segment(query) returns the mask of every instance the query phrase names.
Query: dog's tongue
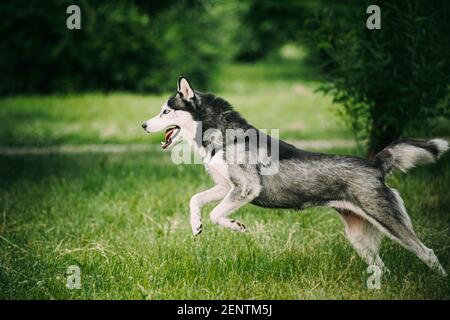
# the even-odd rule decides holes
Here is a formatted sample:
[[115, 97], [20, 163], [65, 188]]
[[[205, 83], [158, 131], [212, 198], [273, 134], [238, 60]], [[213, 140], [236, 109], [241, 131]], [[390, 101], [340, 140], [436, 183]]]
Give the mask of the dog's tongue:
[[161, 142], [162, 148], [165, 149], [172, 143], [172, 136], [177, 128], [178, 127], [171, 127], [173, 128], [168, 128], [165, 132], [164, 139], [166, 140], [163, 142]]
[[170, 128], [165, 131], [165, 140], [168, 141], [171, 137], [176, 128], [177, 127], [172, 127], [174, 128]]

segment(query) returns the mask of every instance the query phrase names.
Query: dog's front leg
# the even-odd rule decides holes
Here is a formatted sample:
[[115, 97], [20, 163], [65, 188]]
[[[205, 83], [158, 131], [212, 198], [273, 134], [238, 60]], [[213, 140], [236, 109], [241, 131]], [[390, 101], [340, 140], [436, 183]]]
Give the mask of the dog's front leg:
[[202, 206], [210, 202], [215, 201], [222, 200], [226, 195], [229, 191], [230, 187], [225, 185], [217, 185], [212, 188], [197, 194], [192, 197], [190, 201], [190, 218], [192, 231], [194, 235], [200, 234], [202, 230], [201, 211]]
[[257, 195], [254, 191], [247, 187], [236, 186], [232, 188], [221, 202], [214, 208], [210, 214], [211, 221], [223, 227], [229, 228], [235, 231], [245, 232], [246, 228], [245, 225], [236, 220], [229, 219], [228, 216], [230, 214], [234, 211], [246, 204], [251, 202]]

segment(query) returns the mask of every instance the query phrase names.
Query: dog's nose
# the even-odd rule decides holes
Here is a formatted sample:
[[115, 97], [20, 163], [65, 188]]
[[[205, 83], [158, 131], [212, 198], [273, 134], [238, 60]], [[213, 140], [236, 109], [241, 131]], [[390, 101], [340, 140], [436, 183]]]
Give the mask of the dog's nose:
[[145, 129], [146, 129], [147, 125], [145, 122], [142, 124], [142, 128]]

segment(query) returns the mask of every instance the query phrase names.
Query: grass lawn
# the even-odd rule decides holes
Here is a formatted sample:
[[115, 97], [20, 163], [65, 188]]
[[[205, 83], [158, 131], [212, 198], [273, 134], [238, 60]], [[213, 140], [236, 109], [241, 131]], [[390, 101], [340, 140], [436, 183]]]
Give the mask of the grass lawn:
[[[151, 299], [176, 298], [296, 298], [394, 298], [450, 298], [450, 282], [433, 273], [413, 255], [387, 240], [383, 243], [382, 256], [392, 273], [383, 280], [381, 290], [367, 290], [365, 264], [358, 258], [345, 239], [341, 222], [331, 209], [312, 209], [301, 212], [262, 209], [248, 205], [234, 215], [249, 226], [249, 234], [240, 234], [211, 225], [205, 213], [203, 234], [195, 238], [190, 234], [188, 202], [191, 195], [212, 185], [200, 165], [177, 166], [172, 164], [167, 153], [156, 152], [129, 154], [100, 154], [14, 157], [0, 157], [1, 188], [0, 199], [0, 298], [86, 298], [90, 299], [113, 298]], [[450, 262], [449, 209], [448, 188], [450, 177], [450, 160], [448, 156], [435, 166], [416, 170], [407, 177], [403, 175], [393, 177], [391, 184], [402, 192], [420, 238], [435, 250], [447, 270]], [[66, 270], [69, 265], [79, 265], [82, 272], [82, 290], [68, 290], [65, 286]], [[208, 206], [203, 212], [208, 212], [213, 206]]]
[[[110, 143], [139, 143], [160, 142], [161, 136], [156, 135], [149, 136], [142, 133], [141, 123], [156, 114], [171, 93], [156, 95], [134, 95], [122, 93], [92, 94], [57, 96], [36, 96], [16, 97], [0, 99], [0, 146], [35, 146], [69, 144]], [[218, 94], [232, 103], [252, 124], [263, 129], [281, 129], [280, 136], [286, 139], [313, 139], [352, 138], [351, 132], [340, 121], [330, 98], [314, 92], [318, 83], [309, 79], [307, 73], [302, 78], [294, 77], [295, 72], [305, 73], [297, 63], [287, 61], [283, 63], [270, 63], [251, 65], [236, 65], [226, 68], [219, 82]], [[208, 91], [208, 88], [197, 88], [202, 91]], [[176, 79], [174, 79], [174, 92], [176, 89]]]
[[[330, 209], [310, 209], [303, 212], [263, 209], [247, 205], [233, 215], [246, 224], [250, 232], [241, 235], [212, 225], [207, 216], [213, 205], [204, 208], [204, 232], [196, 238], [190, 234], [188, 203], [191, 195], [213, 185], [201, 165], [172, 165], [169, 153], [155, 149], [151, 152], [20, 155], [0, 155], [0, 299], [30, 298], [35, 299], [166, 299], [171, 298], [214, 299], [253, 298], [294, 299], [422, 299], [450, 299], [450, 280], [433, 273], [413, 255], [388, 240], [383, 241], [381, 256], [392, 273], [383, 279], [380, 291], [366, 288], [366, 266], [346, 241], [339, 217]], [[157, 111], [167, 95], [143, 96], [124, 94], [87, 94], [79, 96], [17, 97], [0, 99], [0, 146], [33, 146], [99, 143], [157, 143], [162, 135], [144, 135], [139, 124]], [[223, 75], [220, 91], [253, 123], [262, 128], [280, 128], [282, 138], [323, 139], [352, 137], [334, 113], [330, 99], [314, 92], [317, 84], [305, 70], [299, 70], [300, 78], [296, 77], [292, 64], [233, 65]], [[450, 183], [450, 156], [446, 155], [435, 165], [417, 169], [406, 175], [399, 174], [390, 178], [389, 184], [401, 192], [421, 241], [434, 249], [447, 271], [450, 264], [450, 225], [448, 187]], [[66, 289], [66, 270], [71, 265], [80, 266], [82, 289]], [[336, 149], [327, 151], [358, 154], [362, 151]]]

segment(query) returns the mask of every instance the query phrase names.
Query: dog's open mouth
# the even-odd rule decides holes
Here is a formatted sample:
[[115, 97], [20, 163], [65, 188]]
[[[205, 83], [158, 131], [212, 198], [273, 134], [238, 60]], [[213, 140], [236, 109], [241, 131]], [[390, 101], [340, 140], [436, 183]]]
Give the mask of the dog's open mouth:
[[164, 139], [166, 140], [161, 142], [161, 146], [164, 150], [165, 149], [171, 145], [173, 140], [178, 134], [181, 128], [175, 125], [166, 129]]

